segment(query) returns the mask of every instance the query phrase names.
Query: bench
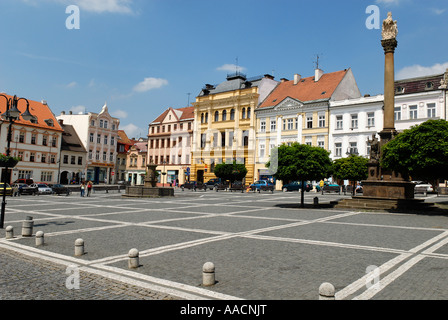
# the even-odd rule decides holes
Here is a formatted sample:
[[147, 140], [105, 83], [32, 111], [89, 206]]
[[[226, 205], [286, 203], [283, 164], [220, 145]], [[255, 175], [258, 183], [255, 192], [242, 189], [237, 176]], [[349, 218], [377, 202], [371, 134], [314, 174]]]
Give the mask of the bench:
[[329, 192], [334, 192], [339, 194], [340, 196], [341, 192], [341, 188], [338, 186], [324, 186], [322, 189], [322, 194], [323, 196], [324, 192], [331, 193]]

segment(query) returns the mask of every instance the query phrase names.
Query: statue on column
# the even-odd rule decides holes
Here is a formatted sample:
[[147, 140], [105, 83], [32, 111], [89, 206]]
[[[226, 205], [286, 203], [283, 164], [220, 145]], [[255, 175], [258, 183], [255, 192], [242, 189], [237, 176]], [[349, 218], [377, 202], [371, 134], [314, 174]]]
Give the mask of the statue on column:
[[398, 32], [397, 21], [392, 20], [392, 14], [390, 11], [388, 14], [387, 20], [386, 18], [383, 22], [382, 32], [382, 36], [383, 40], [397, 39]]

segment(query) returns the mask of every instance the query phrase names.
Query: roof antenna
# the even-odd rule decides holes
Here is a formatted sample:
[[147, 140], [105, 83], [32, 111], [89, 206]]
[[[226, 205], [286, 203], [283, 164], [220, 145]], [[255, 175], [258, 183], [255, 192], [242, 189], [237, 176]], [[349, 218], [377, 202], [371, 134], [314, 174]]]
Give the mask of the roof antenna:
[[319, 62], [320, 58], [321, 58], [319, 54], [316, 54], [316, 60], [312, 62], [315, 64], [315, 69], [320, 69]]

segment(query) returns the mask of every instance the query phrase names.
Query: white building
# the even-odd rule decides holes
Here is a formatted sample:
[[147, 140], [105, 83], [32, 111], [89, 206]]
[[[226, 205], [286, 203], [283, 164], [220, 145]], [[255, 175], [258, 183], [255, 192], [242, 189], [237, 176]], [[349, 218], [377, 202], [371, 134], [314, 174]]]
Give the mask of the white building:
[[366, 157], [370, 157], [370, 146], [368, 141], [375, 135], [383, 129], [383, 115], [384, 95], [380, 95], [372, 97], [368, 96], [359, 98], [330, 102], [330, 109], [329, 150], [333, 160], [346, 157], [351, 154], [356, 154]]
[[120, 121], [109, 114], [107, 105], [104, 105], [100, 113], [90, 113], [75, 114], [62, 112], [57, 118], [74, 127], [84, 147], [87, 151], [87, 162], [84, 170], [83, 177], [86, 181], [91, 181], [96, 184], [101, 183], [115, 183], [116, 176], [114, 171], [117, 154], [116, 144], [118, 139], [118, 129]]

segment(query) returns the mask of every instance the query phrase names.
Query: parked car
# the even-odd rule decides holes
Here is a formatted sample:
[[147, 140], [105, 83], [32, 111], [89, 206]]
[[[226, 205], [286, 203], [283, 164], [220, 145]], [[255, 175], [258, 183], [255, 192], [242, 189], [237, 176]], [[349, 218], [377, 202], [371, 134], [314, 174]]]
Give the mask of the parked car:
[[274, 184], [268, 181], [262, 180], [260, 180], [250, 185], [251, 190], [260, 192], [263, 191], [269, 191], [274, 192], [274, 188], [275, 188]]
[[179, 187], [183, 190], [181, 191], [184, 191], [184, 189], [188, 189], [196, 191], [198, 189], [202, 189], [206, 190], [207, 188], [208, 187], [204, 184], [200, 182], [194, 181], [190, 181], [186, 182], [182, 185]]
[[220, 184], [221, 184], [221, 179], [219, 178], [213, 178], [215, 179], [210, 179], [209, 181], [205, 183], [207, 189], [213, 190], [214, 188]]
[[64, 194], [68, 196], [71, 192], [69, 188], [63, 185], [59, 184], [55, 184], [51, 186], [53, 193], [59, 195]]
[[331, 183], [326, 181], [322, 189], [322, 195], [325, 192], [335, 192], [340, 194], [341, 192], [341, 187], [336, 183]]
[[434, 192], [434, 188], [430, 183], [423, 181], [411, 181], [416, 184], [416, 189], [419, 190], [423, 190], [427, 192]]
[[[297, 191], [301, 190], [302, 186], [302, 182], [298, 181], [295, 181], [282, 186], [284, 187], [282, 187], [283, 192], [296, 191]], [[309, 183], [305, 183], [305, 191], [308, 192], [312, 190], [313, 188], [313, 186]]]
[[47, 184], [41, 183], [35, 183], [30, 186], [36, 188], [37, 187], [39, 195], [40, 194], [52, 194], [53, 192], [53, 191]]
[[16, 185], [18, 187], [19, 195], [38, 195], [38, 188], [36, 187], [31, 187], [30, 185], [23, 183], [17, 183], [13, 184], [13, 189]]
[[19, 183], [30, 185], [34, 183], [34, 180], [32, 179], [16, 179], [18, 180], [14, 181], [14, 184]]
[[[6, 190], [5, 194], [8, 196], [9, 194], [9, 196], [13, 196], [13, 190], [11, 186], [7, 183], [6, 184]], [[5, 185], [4, 183], [0, 183], [0, 195], [3, 195], [3, 193]]]

